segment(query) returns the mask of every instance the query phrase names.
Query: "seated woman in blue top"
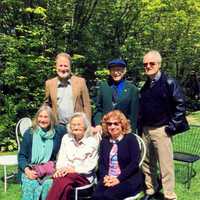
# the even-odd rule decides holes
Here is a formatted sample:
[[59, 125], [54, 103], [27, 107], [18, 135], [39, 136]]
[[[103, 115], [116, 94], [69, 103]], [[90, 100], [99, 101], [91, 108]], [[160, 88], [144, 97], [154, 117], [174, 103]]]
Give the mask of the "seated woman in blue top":
[[18, 156], [19, 169], [21, 173], [22, 191], [22, 200], [45, 200], [49, 189], [51, 187], [52, 181], [51, 179], [47, 179], [42, 182], [38, 181], [39, 176], [36, 170], [31, 167], [31, 166], [43, 163], [46, 163], [51, 160], [54, 161], [56, 160], [56, 157], [59, 150], [62, 138], [66, 131], [66, 129], [64, 126], [56, 125], [55, 117], [50, 107], [45, 105], [38, 110], [38, 111], [33, 122], [33, 126], [25, 132], [20, 148]]
[[139, 192], [141, 190], [142, 182], [142, 176], [139, 169], [140, 152], [139, 145], [135, 136], [131, 132], [130, 123], [122, 112], [118, 110], [114, 110], [103, 116], [102, 124], [103, 132], [106, 136], [102, 138], [100, 145], [99, 160], [99, 174], [100, 178], [93, 196], [93, 200], [121, 200], [127, 197], [132, 196]]

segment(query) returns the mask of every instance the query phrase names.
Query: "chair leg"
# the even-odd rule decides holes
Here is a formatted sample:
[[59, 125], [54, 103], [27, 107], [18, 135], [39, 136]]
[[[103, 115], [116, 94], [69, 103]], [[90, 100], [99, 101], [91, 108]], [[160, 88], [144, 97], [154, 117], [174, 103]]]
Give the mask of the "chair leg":
[[75, 200], [78, 200], [78, 192], [76, 188], [75, 191]]
[[188, 191], [190, 189], [192, 176], [193, 163], [188, 163], [188, 173], [187, 186]]
[[4, 165], [4, 192], [8, 191], [7, 190], [7, 176], [6, 165]]
[[192, 166], [192, 178], [196, 176], [196, 172], [194, 168], [193, 167], [193, 163]]

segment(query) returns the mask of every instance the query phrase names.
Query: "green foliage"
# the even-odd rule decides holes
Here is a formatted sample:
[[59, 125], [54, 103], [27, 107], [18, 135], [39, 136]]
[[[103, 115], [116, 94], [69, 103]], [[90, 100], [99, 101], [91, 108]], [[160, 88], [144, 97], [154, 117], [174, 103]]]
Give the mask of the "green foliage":
[[200, 2], [195, 0], [172, 1], [162, 0], [112, 0], [68, 0], [50, 1], [40, 0], [42, 1], [4, 0], [0, 2], [0, 115], [0, 145], [4, 138], [14, 138], [14, 130], [16, 122], [22, 117], [27, 116], [32, 117], [43, 101], [44, 95], [44, 84], [45, 80], [55, 75], [54, 62], [56, 54], [63, 51], [71, 54], [73, 58], [73, 70], [75, 74], [79, 74], [85, 77], [92, 96], [95, 89], [95, 82], [100, 79], [104, 79], [107, 75], [106, 66], [108, 61], [114, 58], [120, 57], [126, 59], [128, 63], [128, 78], [139, 86], [144, 80], [142, 61], [143, 54], [150, 49], [156, 49], [160, 51], [163, 57], [163, 68], [182, 82], [186, 80], [191, 69], [198, 72], [200, 69], [199, 65], [200, 43]]
[[1, 143], [1, 151], [12, 151], [17, 149], [17, 144], [15, 140], [9, 137], [7, 137], [3, 139]]
[[102, 69], [96, 70], [95, 74], [98, 80], [105, 80], [107, 77], [109, 73], [109, 70], [104, 68], [105, 69]]

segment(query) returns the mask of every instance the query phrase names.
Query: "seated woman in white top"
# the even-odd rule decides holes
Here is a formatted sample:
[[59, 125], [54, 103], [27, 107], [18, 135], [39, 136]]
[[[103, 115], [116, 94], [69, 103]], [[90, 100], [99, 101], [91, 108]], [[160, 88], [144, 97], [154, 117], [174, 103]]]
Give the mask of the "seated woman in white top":
[[82, 186], [90, 183], [94, 178], [94, 171], [97, 165], [98, 155], [98, 149], [99, 141], [93, 135], [91, 131], [91, 126], [89, 121], [84, 113], [75, 113], [71, 118], [68, 125], [68, 133], [63, 137], [60, 149], [56, 166], [56, 171], [54, 175], [53, 185], [47, 196], [47, 200], [70, 200], [70, 193], [72, 189], [72, 186]]

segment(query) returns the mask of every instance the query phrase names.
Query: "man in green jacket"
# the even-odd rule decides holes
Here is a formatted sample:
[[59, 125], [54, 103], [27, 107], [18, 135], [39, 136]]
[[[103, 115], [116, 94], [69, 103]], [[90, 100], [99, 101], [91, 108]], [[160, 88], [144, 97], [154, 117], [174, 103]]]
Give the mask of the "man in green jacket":
[[94, 131], [95, 132], [101, 131], [101, 120], [104, 114], [105, 114], [112, 110], [117, 110], [115, 109], [122, 111], [131, 122], [131, 124], [133, 131], [136, 131], [137, 126], [136, 124], [137, 120], [138, 108], [138, 91], [137, 87], [129, 82], [125, 79], [126, 69], [127, 66], [125, 61], [121, 59], [117, 59], [113, 60], [108, 63], [109, 75], [108, 79], [104, 81], [101, 81], [97, 92], [96, 102], [96, 110], [94, 114], [94, 118], [93, 118], [95, 126]]

